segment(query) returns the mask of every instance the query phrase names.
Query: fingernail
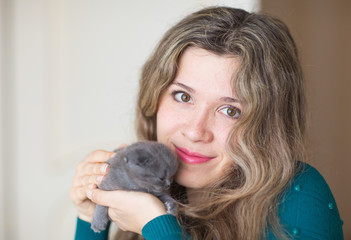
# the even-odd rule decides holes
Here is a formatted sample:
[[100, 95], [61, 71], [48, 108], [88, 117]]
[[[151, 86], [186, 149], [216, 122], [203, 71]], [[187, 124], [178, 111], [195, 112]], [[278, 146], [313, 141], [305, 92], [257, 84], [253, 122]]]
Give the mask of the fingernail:
[[105, 176], [98, 176], [97, 179], [98, 183], [101, 183], [104, 177]]
[[95, 189], [95, 184], [91, 184], [87, 187], [92, 190], [93, 189]]
[[86, 196], [90, 199], [92, 199], [92, 191], [90, 190], [88, 190], [86, 195], [88, 195]]
[[102, 173], [107, 173], [107, 170], [109, 166], [108, 164], [104, 164], [101, 168], [102, 169], [100, 169]]

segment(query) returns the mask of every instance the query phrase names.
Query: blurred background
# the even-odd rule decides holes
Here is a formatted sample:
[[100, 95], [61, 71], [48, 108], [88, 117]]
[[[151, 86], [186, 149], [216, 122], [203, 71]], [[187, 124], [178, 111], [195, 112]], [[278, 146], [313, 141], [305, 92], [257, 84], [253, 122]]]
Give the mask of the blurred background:
[[309, 122], [310, 158], [310, 163], [319, 170], [327, 181], [336, 199], [341, 217], [344, 221], [344, 232], [345, 240], [351, 240], [351, 119], [351, 5], [351, 1], [337, 0], [261, 0], [260, 7], [262, 11], [281, 18], [289, 27], [298, 46], [306, 79], [310, 116]]
[[97, 0], [0, 0], [0, 178], [0, 240], [49, 239], [73, 239], [76, 217], [76, 212], [69, 198], [69, 191], [76, 165], [90, 152], [95, 149], [111, 150], [123, 143], [134, 142], [134, 108], [139, 75], [141, 67], [164, 32], [181, 18], [194, 11], [209, 5], [224, 5], [243, 8], [249, 11], [263, 11], [283, 19], [290, 28], [299, 48], [307, 82], [310, 111], [309, 133], [311, 162], [324, 176], [335, 196], [344, 225], [345, 240], [351, 240], [351, 128], [351, 45], [351, 2], [340, 0], [282, 0], [151, 0], [145, 1]]

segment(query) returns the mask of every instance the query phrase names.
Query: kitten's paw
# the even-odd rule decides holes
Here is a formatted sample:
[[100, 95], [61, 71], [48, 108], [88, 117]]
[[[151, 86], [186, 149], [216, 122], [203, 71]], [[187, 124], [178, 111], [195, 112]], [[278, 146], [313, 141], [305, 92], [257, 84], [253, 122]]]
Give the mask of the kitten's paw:
[[165, 204], [167, 213], [168, 213], [172, 215], [176, 215], [177, 211], [177, 203], [174, 201], [168, 201], [163, 204]]
[[101, 222], [92, 222], [91, 227], [92, 230], [96, 233], [98, 233], [106, 229], [107, 225], [107, 223], [103, 222], [99, 221]]

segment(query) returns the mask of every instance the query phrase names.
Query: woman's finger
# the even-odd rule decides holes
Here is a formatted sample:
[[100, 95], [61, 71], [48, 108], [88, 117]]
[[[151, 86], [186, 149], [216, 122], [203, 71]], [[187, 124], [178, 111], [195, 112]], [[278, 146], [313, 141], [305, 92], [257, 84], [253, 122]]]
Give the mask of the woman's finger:
[[86, 192], [87, 190], [83, 188], [78, 188], [72, 187], [70, 191], [70, 197], [71, 199], [75, 205], [79, 205], [82, 201], [86, 199]]
[[77, 167], [75, 175], [73, 179], [73, 182], [82, 182], [82, 179], [87, 176], [96, 175], [106, 175], [109, 169], [109, 164], [107, 163], [88, 163], [78, 167]]
[[109, 164], [107, 163], [88, 163], [81, 165], [77, 171], [78, 174], [81, 175], [85, 175], [90, 174], [88, 175], [95, 174], [106, 174], [108, 170], [109, 166]]
[[124, 148], [125, 147], [129, 145], [126, 144], [121, 144], [117, 149], [119, 150]]
[[83, 187], [93, 183], [98, 185], [104, 179], [105, 175], [101, 174], [97, 174], [95, 175], [91, 175], [75, 176], [73, 181], [72, 184], [73, 187]]
[[92, 190], [97, 188], [97, 185], [93, 184], [91, 184], [85, 187], [72, 187], [70, 191], [70, 197], [75, 205], [79, 205], [80, 204], [84, 201], [87, 200], [86, 193], [88, 190]]
[[116, 201], [118, 201], [118, 199], [114, 198], [113, 197], [112, 191], [105, 191], [98, 189], [88, 189], [86, 193], [86, 195], [89, 199], [97, 204], [104, 206], [110, 207]]
[[78, 209], [78, 216], [82, 219], [86, 221], [91, 221], [95, 208], [96, 204], [86, 197], [86, 193], [88, 189], [95, 189], [99, 183], [103, 180], [109, 169], [109, 165], [105, 162], [109, 159], [116, 153], [102, 150], [98, 150], [91, 153], [82, 161], [77, 165], [75, 174], [70, 191], [70, 197], [72, 201]]
[[72, 187], [85, 187], [91, 184], [95, 184], [98, 185], [104, 180], [105, 176], [106, 175], [84, 175], [86, 176], [76, 177], [72, 184]]
[[130, 213], [135, 212], [139, 212], [139, 209], [143, 209], [144, 213], [150, 212], [154, 211], [154, 214], [161, 214], [166, 212], [164, 204], [156, 197], [148, 193], [133, 191], [118, 190], [114, 191], [105, 191], [97, 188], [95, 189], [87, 189], [86, 195], [89, 199], [97, 204], [115, 209], [118, 209]]
[[113, 152], [101, 150], [96, 150], [92, 152], [84, 159], [83, 163], [84, 162], [96, 163], [100, 162], [101, 163], [105, 162], [112, 157], [115, 153]]
[[91, 189], [87, 191], [87, 197], [93, 202], [100, 205], [105, 206], [109, 208], [109, 215], [113, 221], [117, 223], [120, 228], [137, 233], [141, 233], [141, 229], [146, 223], [159, 216], [167, 213], [164, 204], [156, 197], [148, 193], [140, 192], [119, 190], [115, 191], [105, 191], [98, 189]]

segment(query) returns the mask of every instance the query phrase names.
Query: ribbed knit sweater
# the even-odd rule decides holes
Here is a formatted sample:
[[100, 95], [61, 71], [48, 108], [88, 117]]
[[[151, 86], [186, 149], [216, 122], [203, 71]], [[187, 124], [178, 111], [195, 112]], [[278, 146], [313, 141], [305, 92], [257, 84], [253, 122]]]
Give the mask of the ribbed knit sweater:
[[[282, 195], [279, 207], [279, 218], [280, 222], [292, 239], [307, 240], [343, 240], [342, 221], [340, 218], [337, 206], [335, 200], [329, 187], [324, 179], [316, 169], [307, 164], [303, 164], [303, 170], [298, 173]], [[174, 216], [170, 215], [162, 215], [152, 220], [143, 227], [142, 232], [143, 237], [147, 240], [171, 240], [190, 239], [190, 237], [184, 232]], [[78, 217], [75, 240], [107, 240], [108, 236], [108, 229], [97, 234], [90, 229], [90, 223], [82, 221]], [[267, 240], [276, 240], [272, 232], [267, 228]]]

